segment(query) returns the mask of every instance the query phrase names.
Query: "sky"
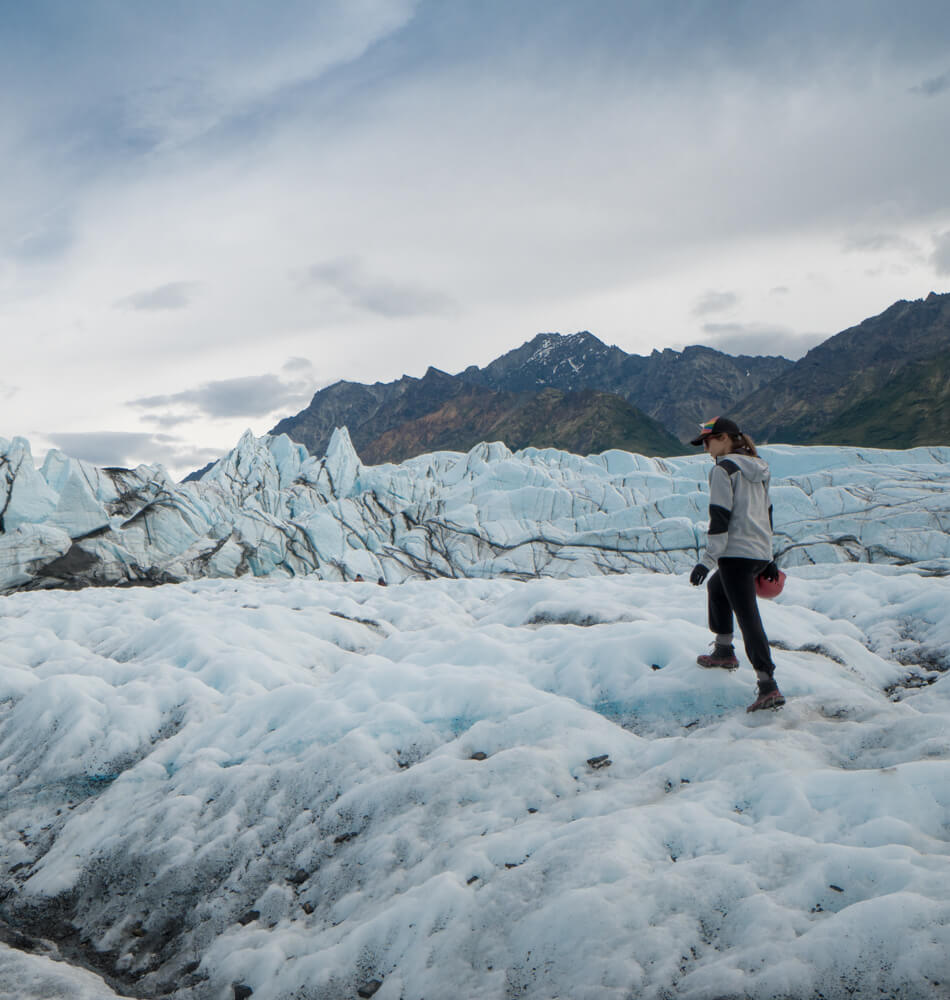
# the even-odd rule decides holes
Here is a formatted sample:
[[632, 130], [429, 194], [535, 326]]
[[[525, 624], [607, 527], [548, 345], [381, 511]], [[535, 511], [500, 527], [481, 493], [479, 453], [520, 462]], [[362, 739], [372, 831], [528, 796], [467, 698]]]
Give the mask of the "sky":
[[901, 300], [950, 290], [950, 6], [943, 0], [782, 0], [642, 0], [284, 0], [276, 5], [250, 0], [34, 0], [29, 4], [0, 3], [0, 337], [0, 437], [25, 436], [38, 460], [51, 446], [104, 466], [159, 462], [178, 477], [231, 449], [246, 427], [259, 434], [306, 406], [315, 390], [341, 379], [370, 382], [485, 364], [542, 332], [589, 332], [634, 354], [701, 343], [730, 353], [802, 355], [808, 348]]

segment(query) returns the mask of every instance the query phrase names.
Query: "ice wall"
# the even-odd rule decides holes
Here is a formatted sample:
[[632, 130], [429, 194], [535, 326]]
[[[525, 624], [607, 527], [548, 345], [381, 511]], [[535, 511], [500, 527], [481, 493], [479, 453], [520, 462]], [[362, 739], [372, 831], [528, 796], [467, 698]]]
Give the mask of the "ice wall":
[[[695, 562], [706, 533], [708, 458], [651, 459], [617, 450], [586, 458], [554, 450], [527, 449], [513, 454], [501, 443], [481, 444], [466, 454], [443, 452], [420, 456], [398, 465], [362, 466], [345, 429], [337, 430], [322, 460], [284, 436], [255, 438], [250, 432], [197, 483], [175, 484], [159, 465], [130, 470], [100, 469], [52, 450], [38, 470], [25, 439], [0, 440], [0, 592], [50, 587], [166, 582], [207, 577], [314, 575], [323, 579], [384, 578], [387, 582], [438, 577], [570, 577], [629, 571], [685, 572]], [[904, 563], [950, 559], [950, 447], [906, 450], [777, 446], [761, 450], [772, 466], [777, 556], [784, 567], [829, 562]]]

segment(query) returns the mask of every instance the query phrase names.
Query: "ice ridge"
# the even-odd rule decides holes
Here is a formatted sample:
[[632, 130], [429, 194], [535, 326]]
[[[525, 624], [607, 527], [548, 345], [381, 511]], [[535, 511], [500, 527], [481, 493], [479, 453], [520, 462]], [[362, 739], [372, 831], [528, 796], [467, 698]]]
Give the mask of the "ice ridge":
[[[617, 451], [583, 457], [551, 449], [525, 449], [514, 454], [500, 442], [480, 444], [467, 453], [436, 452], [395, 465], [363, 466], [345, 428], [337, 428], [322, 459], [284, 435], [255, 437], [250, 431], [197, 482], [175, 483], [161, 466], [144, 465], [134, 469], [99, 468], [52, 450], [38, 470], [26, 439], [0, 440], [0, 593], [39, 588], [167, 582], [210, 577], [313, 575], [326, 580], [380, 579], [392, 582], [439, 577], [561, 578], [630, 571], [683, 572], [693, 564], [703, 543], [707, 515], [706, 462], [702, 456], [658, 459]], [[761, 449], [772, 468], [777, 553], [784, 567], [832, 562], [907, 563], [950, 560], [950, 448], [919, 448], [903, 451], [854, 448], [773, 446]]]

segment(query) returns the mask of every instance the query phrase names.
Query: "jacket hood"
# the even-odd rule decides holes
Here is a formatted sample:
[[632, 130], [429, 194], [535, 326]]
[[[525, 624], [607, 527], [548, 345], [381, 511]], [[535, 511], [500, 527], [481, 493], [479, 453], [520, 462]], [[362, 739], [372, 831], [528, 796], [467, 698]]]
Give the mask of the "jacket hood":
[[770, 475], [769, 467], [764, 459], [738, 453], [734, 453], [720, 457], [716, 463], [730, 461], [737, 465], [742, 475], [751, 482], [762, 482], [767, 480]]

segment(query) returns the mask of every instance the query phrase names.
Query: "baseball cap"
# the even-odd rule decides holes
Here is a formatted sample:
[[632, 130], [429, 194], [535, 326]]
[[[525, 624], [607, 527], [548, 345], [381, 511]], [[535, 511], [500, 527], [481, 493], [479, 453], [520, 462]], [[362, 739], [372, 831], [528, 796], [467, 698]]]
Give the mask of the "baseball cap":
[[723, 434], [728, 434], [731, 436], [739, 436], [741, 432], [737, 424], [733, 421], [723, 417], [718, 416], [701, 424], [701, 434], [690, 442], [694, 446], [701, 446], [707, 437]]

